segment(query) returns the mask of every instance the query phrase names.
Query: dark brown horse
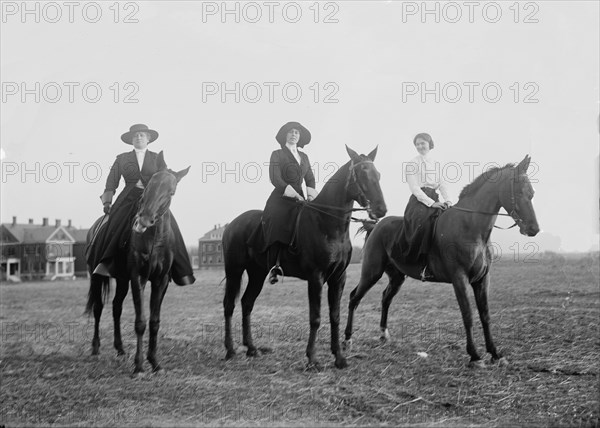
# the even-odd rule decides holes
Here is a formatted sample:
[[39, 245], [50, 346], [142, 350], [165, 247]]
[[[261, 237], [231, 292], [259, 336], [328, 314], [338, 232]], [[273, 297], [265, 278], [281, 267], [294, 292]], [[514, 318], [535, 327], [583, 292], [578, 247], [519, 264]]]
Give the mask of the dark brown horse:
[[[188, 173], [190, 167], [178, 172], [173, 172], [167, 169], [161, 151], [158, 161], [160, 170], [152, 176], [143, 192], [132, 228], [132, 232], [127, 247], [123, 253], [123, 257], [116, 261], [117, 272], [116, 276], [117, 286], [113, 304], [114, 334], [114, 345], [120, 355], [124, 354], [121, 337], [120, 324], [122, 305], [130, 282], [136, 315], [135, 320], [135, 328], [137, 340], [134, 374], [143, 372], [143, 337], [146, 327], [146, 318], [143, 306], [145, 285], [149, 280], [151, 284], [149, 334], [149, 342], [147, 358], [155, 372], [162, 370], [156, 358], [157, 336], [160, 324], [160, 313], [161, 305], [171, 277], [171, 269], [174, 257], [173, 247], [174, 241], [171, 225], [171, 215], [169, 207], [178, 182]], [[92, 354], [97, 354], [99, 350], [99, 324], [104, 301], [108, 291], [108, 278], [91, 274], [90, 288], [86, 309], [88, 313], [93, 310], [95, 318], [95, 327], [92, 345]], [[90, 274], [94, 267], [90, 267]]]
[[[523, 235], [534, 236], [540, 231], [531, 201], [535, 193], [526, 174], [531, 158], [527, 155], [517, 166], [513, 164], [487, 171], [462, 190], [457, 205], [448, 209], [439, 216], [434, 233], [432, 249], [428, 257], [428, 268], [434, 275], [433, 282], [452, 283], [460, 308], [466, 332], [467, 351], [471, 358], [471, 366], [482, 366], [483, 362], [474, 345], [472, 331], [473, 325], [472, 316], [467, 294], [467, 285], [470, 284], [473, 289], [484, 333], [487, 351], [491, 354], [493, 362], [508, 363], [497, 350], [491, 335], [488, 302], [488, 291], [492, 259], [489, 245], [492, 228], [502, 206], [515, 221]], [[387, 325], [388, 310], [393, 298], [398, 292], [407, 275], [416, 279], [420, 279], [420, 267], [411, 265], [391, 256], [403, 223], [403, 217], [390, 216], [384, 219], [376, 225], [365, 243], [360, 281], [357, 287], [351, 292], [345, 338], [347, 351], [352, 346], [353, 319], [354, 312], [367, 291], [380, 279], [384, 272], [389, 276], [389, 282], [382, 296], [381, 332], [383, 341], [390, 340]]]
[[[377, 148], [368, 155], [360, 155], [346, 147], [351, 160], [340, 168], [325, 185], [316, 199], [301, 206], [298, 221], [294, 252], [282, 251], [280, 262], [285, 274], [308, 281], [308, 290], [310, 313], [310, 333], [306, 353], [310, 367], [318, 367], [315, 348], [315, 341], [320, 323], [321, 295], [324, 282], [328, 283], [328, 296], [331, 331], [331, 351], [335, 356], [335, 365], [339, 368], [347, 367], [347, 363], [340, 346], [339, 332], [340, 303], [346, 278], [346, 269], [351, 257], [352, 248], [349, 233], [349, 226], [354, 200], [367, 209], [371, 218], [379, 218], [386, 214], [386, 207], [379, 183], [380, 175], [373, 164]], [[228, 225], [223, 235], [223, 244], [226, 281], [224, 301], [226, 359], [233, 358], [235, 352], [231, 329], [235, 300], [240, 291], [242, 275], [245, 270], [248, 275], [248, 284], [241, 300], [242, 309], [243, 343], [247, 348], [247, 356], [258, 356], [258, 351], [253, 342], [251, 330], [251, 313], [268, 271], [266, 255], [258, 253], [246, 244], [252, 233], [260, 225], [262, 211], [252, 210], [241, 214]]]

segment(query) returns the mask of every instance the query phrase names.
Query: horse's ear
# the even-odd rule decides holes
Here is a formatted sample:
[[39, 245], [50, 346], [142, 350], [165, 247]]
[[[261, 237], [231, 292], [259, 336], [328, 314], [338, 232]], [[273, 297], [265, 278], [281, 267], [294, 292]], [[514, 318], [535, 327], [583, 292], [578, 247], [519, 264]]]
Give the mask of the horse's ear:
[[377, 147], [366, 156], [372, 161], [374, 161], [378, 150], [378, 146], [375, 146]]
[[518, 164], [517, 169], [520, 175], [521, 174], [526, 174], [531, 160], [531, 157], [528, 155], [526, 155], [524, 159]]
[[162, 150], [158, 153], [157, 164], [158, 171], [160, 171], [168, 168], [167, 167], [167, 166], [164, 159], [164, 155]]
[[357, 152], [356, 152], [350, 148], [346, 145], [346, 149], [348, 154], [349, 154], [350, 158], [356, 162], [360, 161], [360, 157]]
[[175, 173], [175, 176], [178, 183], [183, 177], [184, 177], [188, 174], [190, 167], [189, 165], [187, 168]]

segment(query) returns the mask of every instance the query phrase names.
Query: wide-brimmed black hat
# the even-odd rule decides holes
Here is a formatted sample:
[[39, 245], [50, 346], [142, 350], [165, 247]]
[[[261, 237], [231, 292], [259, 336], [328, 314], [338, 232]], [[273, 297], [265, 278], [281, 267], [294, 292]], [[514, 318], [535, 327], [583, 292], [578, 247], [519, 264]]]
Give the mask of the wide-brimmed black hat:
[[149, 143], [155, 141], [158, 137], [158, 132], [154, 130], [149, 129], [146, 125], [142, 124], [135, 124], [130, 127], [130, 131], [123, 134], [122, 133], [121, 140], [127, 144], [132, 145], [132, 139], [133, 135], [137, 132], [147, 132], [150, 136]]
[[310, 143], [311, 139], [311, 135], [307, 128], [306, 128], [297, 122], [289, 122], [284, 125], [281, 128], [278, 132], [275, 138], [282, 147], [286, 144], [286, 137], [288, 132], [292, 129], [297, 129], [300, 133], [300, 137], [297, 146], [301, 148]]

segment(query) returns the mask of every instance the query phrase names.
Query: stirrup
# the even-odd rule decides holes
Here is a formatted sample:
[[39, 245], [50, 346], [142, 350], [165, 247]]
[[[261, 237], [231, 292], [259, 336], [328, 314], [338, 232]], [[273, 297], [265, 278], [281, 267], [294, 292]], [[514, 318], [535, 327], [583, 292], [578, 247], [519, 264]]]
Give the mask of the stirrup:
[[[270, 269], [268, 273], [269, 281], [272, 284], [279, 282], [278, 275], [284, 276], [283, 270], [280, 265], [276, 264]], [[283, 278], [282, 281], [283, 283]]]

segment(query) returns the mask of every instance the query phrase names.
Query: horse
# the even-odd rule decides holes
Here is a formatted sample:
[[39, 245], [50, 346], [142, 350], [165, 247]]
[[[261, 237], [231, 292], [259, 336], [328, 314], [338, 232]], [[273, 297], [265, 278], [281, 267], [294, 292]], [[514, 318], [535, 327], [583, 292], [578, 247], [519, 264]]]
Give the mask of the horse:
[[[371, 218], [382, 218], [387, 210], [379, 182], [380, 175], [374, 164], [377, 148], [367, 155], [360, 155], [346, 146], [350, 161], [343, 165], [327, 182], [318, 196], [311, 202], [302, 202], [296, 223], [295, 251], [283, 250], [280, 255], [280, 264], [285, 274], [308, 281], [310, 332], [306, 352], [309, 367], [319, 369], [315, 347], [317, 332], [320, 326], [321, 299], [323, 284], [328, 283], [328, 298], [331, 329], [331, 351], [335, 358], [335, 367], [342, 368], [348, 366], [340, 345], [339, 334], [340, 304], [346, 278], [346, 269], [350, 261], [352, 249], [349, 233], [349, 227], [354, 200], [366, 210]], [[242, 310], [243, 343], [247, 348], [246, 356], [257, 357], [259, 352], [253, 341], [251, 330], [251, 315], [256, 299], [261, 292], [268, 270], [266, 253], [259, 252], [247, 245], [248, 239], [261, 223], [262, 210], [250, 210], [236, 217], [226, 228], [222, 238], [226, 279], [225, 292], [223, 302], [225, 322], [225, 335], [226, 361], [236, 355], [231, 331], [235, 300], [240, 292], [242, 274], [245, 270], [248, 275], [248, 282], [241, 300]]]
[[[121, 339], [120, 320], [123, 302], [130, 283], [135, 311], [135, 329], [137, 340], [134, 375], [143, 373], [143, 337], [146, 327], [146, 319], [143, 306], [144, 292], [147, 281], [151, 283], [148, 358], [154, 373], [162, 370], [156, 355], [161, 305], [171, 277], [170, 273], [174, 258], [173, 245], [173, 233], [171, 227], [171, 215], [169, 207], [178, 183], [189, 171], [189, 167], [178, 172], [167, 170], [161, 151], [158, 158], [159, 169], [150, 179], [142, 194], [132, 228], [132, 232], [125, 250], [123, 259], [117, 260], [116, 291], [113, 303], [114, 335], [114, 345], [119, 355], [125, 355]], [[92, 343], [92, 354], [97, 354], [100, 346], [99, 333], [99, 325], [104, 301], [108, 293], [109, 278], [91, 273], [94, 267], [88, 266], [91, 276], [86, 312], [93, 311], [95, 319], [94, 337]]]
[[[489, 247], [490, 237], [497, 215], [511, 215], [521, 234], [533, 237], [540, 231], [532, 203], [534, 190], [526, 174], [531, 158], [527, 155], [518, 165], [510, 164], [486, 171], [463, 189], [456, 205], [445, 210], [439, 217], [435, 226], [431, 251], [428, 255], [428, 269], [435, 275], [431, 282], [452, 283], [461, 313], [466, 333], [466, 350], [470, 357], [469, 367], [481, 367], [485, 365], [477, 351], [473, 339], [471, 310], [467, 294], [467, 283], [472, 286], [484, 334], [487, 352], [492, 355], [492, 362], [505, 365], [509, 362], [498, 352], [491, 335], [488, 302], [488, 292], [492, 255]], [[345, 331], [345, 351], [350, 352], [352, 345], [353, 322], [354, 312], [367, 291], [386, 273], [389, 281], [382, 295], [382, 306], [380, 326], [382, 342], [388, 342], [390, 337], [387, 325], [388, 311], [391, 303], [407, 276], [420, 280], [420, 266], [412, 265], [392, 255], [396, 240], [403, 226], [403, 217], [390, 216], [381, 221], [368, 232], [363, 252], [363, 259], [359, 283], [350, 295], [347, 323]], [[498, 214], [501, 207], [509, 214]]]

